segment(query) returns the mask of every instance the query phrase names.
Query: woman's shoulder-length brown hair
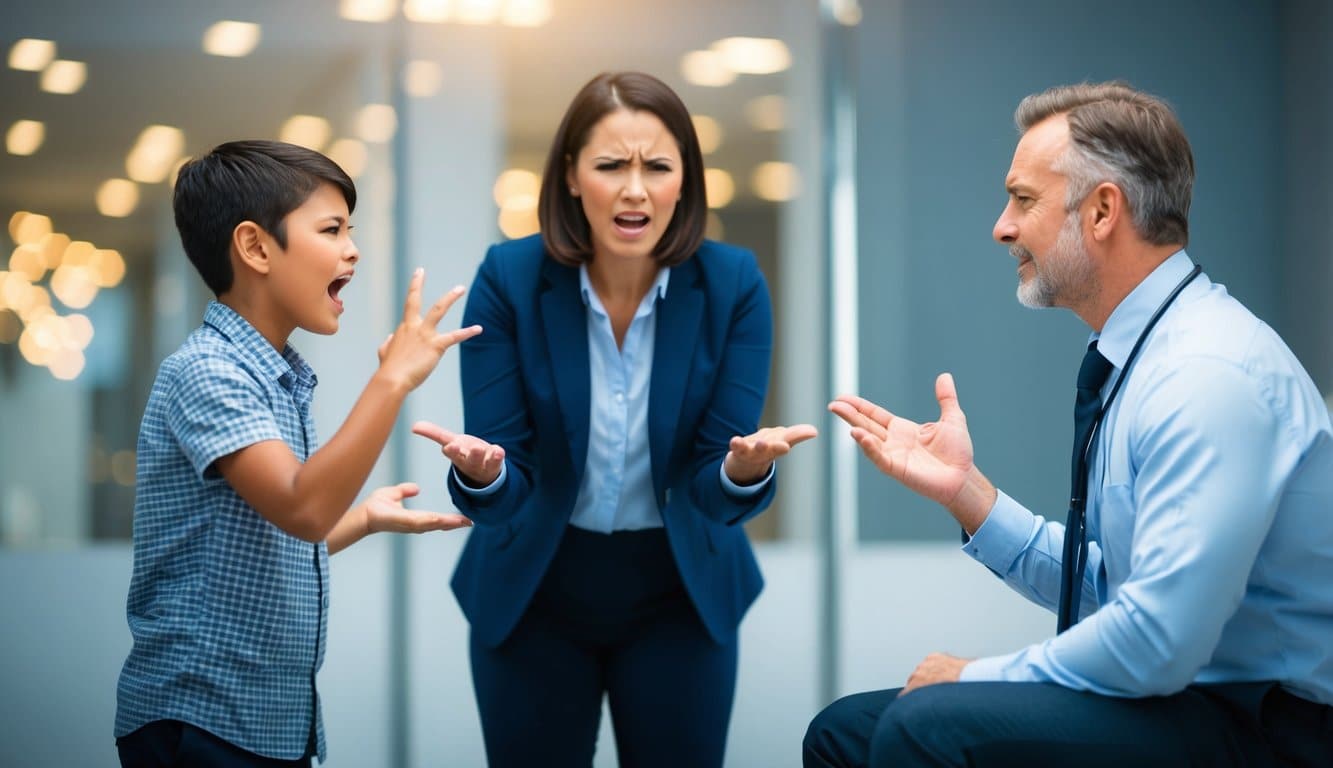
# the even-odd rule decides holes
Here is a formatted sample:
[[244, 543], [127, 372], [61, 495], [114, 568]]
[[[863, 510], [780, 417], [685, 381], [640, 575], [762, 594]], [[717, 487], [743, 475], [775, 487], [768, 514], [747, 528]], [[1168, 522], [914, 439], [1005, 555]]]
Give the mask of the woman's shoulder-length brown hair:
[[566, 179], [568, 162], [576, 160], [592, 129], [607, 114], [620, 109], [650, 112], [660, 119], [676, 140], [682, 157], [683, 175], [681, 194], [671, 222], [653, 252], [653, 257], [665, 267], [682, 263], [696, 251], [703, 241], [707, 212], [702, 154], [691, 117], [677, 94], [655, 77], [641, 72], [610, 72], [600, 74], [587, 83], [572, 100], [555, 135], [545, 164], [538, 206], [540, 232], [547, 251], [557, 262], [572, 266], [588, 262], [593, 252], [589, 226], [579, 201], [570, 193]]

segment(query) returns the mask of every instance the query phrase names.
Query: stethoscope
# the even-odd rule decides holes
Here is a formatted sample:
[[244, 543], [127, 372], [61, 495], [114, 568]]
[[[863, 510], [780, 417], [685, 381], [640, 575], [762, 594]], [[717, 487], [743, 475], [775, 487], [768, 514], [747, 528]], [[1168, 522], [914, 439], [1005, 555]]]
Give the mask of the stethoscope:
[[1112, 389], [1095, 417], [1087, 438], [1081, 449], [1081, 467], [1073, 479], [1072, 490], [1065, 534], [1064, 558], [1075, 560], [1074, 569], [1062, 568], [1061, 592], [1058, 607], [1058, 625], [1060, 632], [1071, 626], [1078, 613], [1088, 549], [1086, 539], [1086, 503], [1093, 450], [1105, 416], [1128, 376], [1131, 367], [1152, 330], [1168, 308], [1183, 291], [1202, 271], [1202, 266], [1197, 264], [1173, 289], [1151, 316], [1132, 348]]

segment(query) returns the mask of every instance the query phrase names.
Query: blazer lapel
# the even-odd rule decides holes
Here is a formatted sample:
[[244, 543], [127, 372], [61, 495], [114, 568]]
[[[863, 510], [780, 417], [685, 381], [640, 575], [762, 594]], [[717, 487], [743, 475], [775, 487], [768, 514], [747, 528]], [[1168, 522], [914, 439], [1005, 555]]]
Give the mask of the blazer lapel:
[[575, 488], [579, 486], [585, 466], [589, 432], [590, 404], [590, 363], [587, 337], [586, 308], [581, 299], [577, 271], [548, 259], [543, 262], [543, 273], [547, 284], [541, 296], [542, 323], [548, 349], [552, 374], [569, 443]]
[[659, 500], [664, 498], [665, 472], [670, 459], [681, 412], [682, 401], [691, 367], [693, 352], [696, 348], [703, 313], [704, 299], [702, 288], [698, 285], [698, 266], [692, 258], [673, 268], [665, 297], [658, 306], [648, 410], [649, 437], [654, 489]]

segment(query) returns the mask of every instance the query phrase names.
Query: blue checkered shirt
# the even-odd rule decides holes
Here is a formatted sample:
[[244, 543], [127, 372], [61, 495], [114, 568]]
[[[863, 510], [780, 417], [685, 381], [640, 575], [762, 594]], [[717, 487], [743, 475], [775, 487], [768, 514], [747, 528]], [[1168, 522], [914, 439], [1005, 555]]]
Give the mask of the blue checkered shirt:
[[133, 530], [134, 565], [126, 607], [134, 644], [119, 679], [115, 735], [123, 736], [154, 720], [173, 719], [188, 722], [242, 748], [269, 757], [295, 760], [312, 753], [324, 761], [325, 743], [315, 678], [323, 659], [327, 632], [328, 558], [326, 545], [300, 541], [272, 525], [236, 494], [213, 466], [216, 460], [260, 441], [281, 440], [304, 462], [317, 444], [310, 409], [316, 379], [311, 369], [290, 346], [280, 355], [250, 323], [224, 304], [209, 304], [203, 323], [158, 369], [138, 438], [137, 488]]

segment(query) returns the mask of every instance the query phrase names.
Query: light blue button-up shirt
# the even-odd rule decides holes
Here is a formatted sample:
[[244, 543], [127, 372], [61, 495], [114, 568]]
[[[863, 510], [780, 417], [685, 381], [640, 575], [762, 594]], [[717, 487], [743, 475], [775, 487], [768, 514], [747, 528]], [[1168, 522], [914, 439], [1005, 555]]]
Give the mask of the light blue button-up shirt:
[[[657, 302], [667, 294], [671, 269], [662, 267], [655, 282], [638, 306], [621, 346], [617, 346], [608, 313], [589, 280], [586, 264], [579, 271], [581, 297], [586, 307], [590, 378], [590, 437], [581, 485], [571, 514], [570, 525], [604, 534], [620, 530], [642, 530], [664, 526], [653, 489], [648, 423], [648, 406], [656, 336]], [[753, 485], [738, 486], [719, 468], [722, 485], [727, 491], [740, 497], [762, 491], [774, 475], [772, 467], [764, 480]], [[507, 476], [507, 466], [502, 466], [500, 475], [487, 487], [475, 490], [460, 482], [459, 487], [478, 497], [499, 491]]]
[[[1088, 510], [1089, 555], [1082, 596], [1082, 620], [1065, 633], [1012, 654], [974, 660], [962, 671], [961, 680], [1043, 681], [1108, 695], [1144, 696], [1174, 693], [1188, 684], [1274, 680], [1305, 699], [1333, 705], [1333, 442], [1328, 411], [1312, 381], [1280, 338], [1219, 286], [1201, 274], [1182, 293], [1151, 334], [1105, 419], [1092, 463]], [[1059, 594], [1063, 525], [1038, 517], [1001, 492], [989, 516], [963, 549], [1034, 602], [1053, 609]], [[1182, 250], [1158, 267], [1111, 313], [1097, 347], [1116, 366], [1102, 394], [1107, 397], [1147, 319], [1193, 266]]]

